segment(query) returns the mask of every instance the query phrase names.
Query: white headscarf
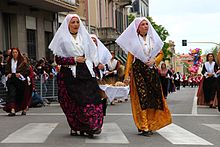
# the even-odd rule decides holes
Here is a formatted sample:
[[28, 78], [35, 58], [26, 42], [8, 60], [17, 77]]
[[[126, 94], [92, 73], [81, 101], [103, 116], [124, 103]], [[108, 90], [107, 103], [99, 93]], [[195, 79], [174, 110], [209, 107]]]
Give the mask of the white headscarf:
[[[127, 53], [129, 52], [139, 59], [144, 63], [151, 58], [154, 58], [159, 53], [162, 48], [164, 43], [162, 41], [159, 36], [156, 32], [148, 19], [144, 17], [138, 17], [140, 18], [135, 18], [135, 19], [120, 36], [117, 38], [116, 43]], [[146, 20], [148, 23], [147, 42], [147, 44], [146, 47], [137, 32], [137, 30], [140, 24], [143, 20]], [[147, 51], [148, 53], [150, 50], [150, 54], [146, 55]]]
[[[97, 52], [95, 43], [94, 43], [85, 27], [77, 14], [68, 14], [65, 18], [63, 22], [57, 31], [54, 37], [49, 46], [49, 47], [53, 52], [53, 54], [58, 56], [65, 57], [74, 57], [81, 56], [85, 55], [86, 60], [86, 64], [90, 72], [93, 77], [95, 76], [93, 69], [93, 65], [94, 63], [96, 67], [99, 63], [98, 58], [98, 52]], [[78, 17], [80, 24], [76, 39], [77, 40], [74, 39], [70, 33], [69, 28], [69, 24], [70, 20], [74, 17]], [[70, 67], [73, 73], [73, 76], [76, 76], [76, 67], [77, 66], [74, 65], [70, 66]]]
[[97, 43], [97, 47], [99, 59], [99, 62], [102, 64], [106, 64], [111, 60], [112, 56], [110, 52], [105, 46], [97, 37], [95, 34], [90, 34], [90, 36], [96, 39]]

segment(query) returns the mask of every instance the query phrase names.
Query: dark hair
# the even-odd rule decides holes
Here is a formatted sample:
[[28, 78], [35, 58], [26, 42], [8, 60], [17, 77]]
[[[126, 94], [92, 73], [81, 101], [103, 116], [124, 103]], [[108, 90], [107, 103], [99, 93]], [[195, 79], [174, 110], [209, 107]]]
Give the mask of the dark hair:
[[22, 57], [20, 50], [18, 49], [20, 48], [11, 48], [11, 53], [10, 53], [8, 62], [11, 62], [11, 60], [13, 57], [12, 53], [13, 55], [13, 50], [17, 50], [18, 52], [18, 59], [16, 59], [20, 62], [24, 61], [23, 55]]
[[212, 55], [213, 56], [213, 60], [215, 63], [215, 58], [213, 53], [208, 53], [206, 56], [206, 61], [210, 61], [208, 59], [209, 55]]
[[163, 62], [161, 65], [161, 69], [163, 64], [164, 66], [165, 64], [165, 69], [166, 67], [166, 63]]

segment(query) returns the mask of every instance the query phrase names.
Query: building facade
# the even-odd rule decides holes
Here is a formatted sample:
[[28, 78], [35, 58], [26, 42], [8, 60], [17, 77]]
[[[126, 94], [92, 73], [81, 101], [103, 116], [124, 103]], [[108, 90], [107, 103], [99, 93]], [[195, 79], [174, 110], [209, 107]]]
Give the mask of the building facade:
[[75, 13], [79, 15], [82, 21], [87, 28], [90, 33], [95, 33], [106, 46], [110, 50], [115, 51], [116, 57], [125, 63], [126, 59], [126, 55], [119, 47], [115, 42], [117, 38], [124, 30], [128, 25], [128, 6], [132, 4], [132, 0], [49, 0], [0, 0], [0, 50], [5, 51], [10, 48], [14, 47], [18, 47], [23, 53], [27, 53], [30, 58], [37, 60], [45, 56], [48, 60], [53, 58], [52, 52], [48, 48], [48, 46], [58, 28], [63, 21], [65, 17], [68, 13]]
[[5, 51], [10, 48], [14, 47], [18, 47], [23, 53], [27, 53], [29, 57], [34, 59], [38, 59], [42, 57], [46, 57], [50, 58], [50, 52], [48, 46], [52, 38], [54, 33], [58, 27], [58, 12], [71, 11], [76, 11], [76, 0], [55, 0], [51, 1], [45, 0], [1, 0], [0, 3], [0, 50]]
[[149, 16], [149, 0], [134, 0], [132, 4], [132, 8], [131, 11], [132, 13], [136, 13], [136, 16], [142, 17], [146, 17]]

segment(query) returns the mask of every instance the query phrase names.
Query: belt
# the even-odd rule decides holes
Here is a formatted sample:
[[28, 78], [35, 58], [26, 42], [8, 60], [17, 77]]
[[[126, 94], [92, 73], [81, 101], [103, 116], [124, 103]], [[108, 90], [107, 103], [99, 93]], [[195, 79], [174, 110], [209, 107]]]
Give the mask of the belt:
[[63, 65], [61, 66], [69, 68], [71, 66], [69, 65]]

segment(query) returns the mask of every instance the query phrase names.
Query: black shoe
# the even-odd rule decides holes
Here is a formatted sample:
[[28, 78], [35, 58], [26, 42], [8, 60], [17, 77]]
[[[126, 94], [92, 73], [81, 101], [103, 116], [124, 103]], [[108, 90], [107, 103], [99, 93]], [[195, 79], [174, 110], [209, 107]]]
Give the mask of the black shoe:
[[152, 131], [148, 131], [149, 136], [150, 135], [153, 135], [153, 132]]
[[26, 112], [24, 111], [22, 111], [21, 115], [26, 115]]
[[77, 131], [75, 131], [71, 129], [70, 131], [70, 135], [73, 136], [78, 136], [78, 135]]
[[90, 137], [88, 138], [93, 138], [94, 136], [94, 132], [90, 130], [91, 131], [86, 131], [85, 134], [86, 132], [86, 136]]
[[145, 137], [149, 137], [154, 134], [153, 133], [152, 131], [151, 131], [143, 131], [138, 135], [147, 136]]
[[85, 136], [85, 131], [80, 131], [80, 136]]
[[94, 138], [94, 134], [91, 134], [87, 133], [88, 138]]
[[16, 114], [11, 112], [11, 113], [8, 114], [8, 116], [15, 116]]

